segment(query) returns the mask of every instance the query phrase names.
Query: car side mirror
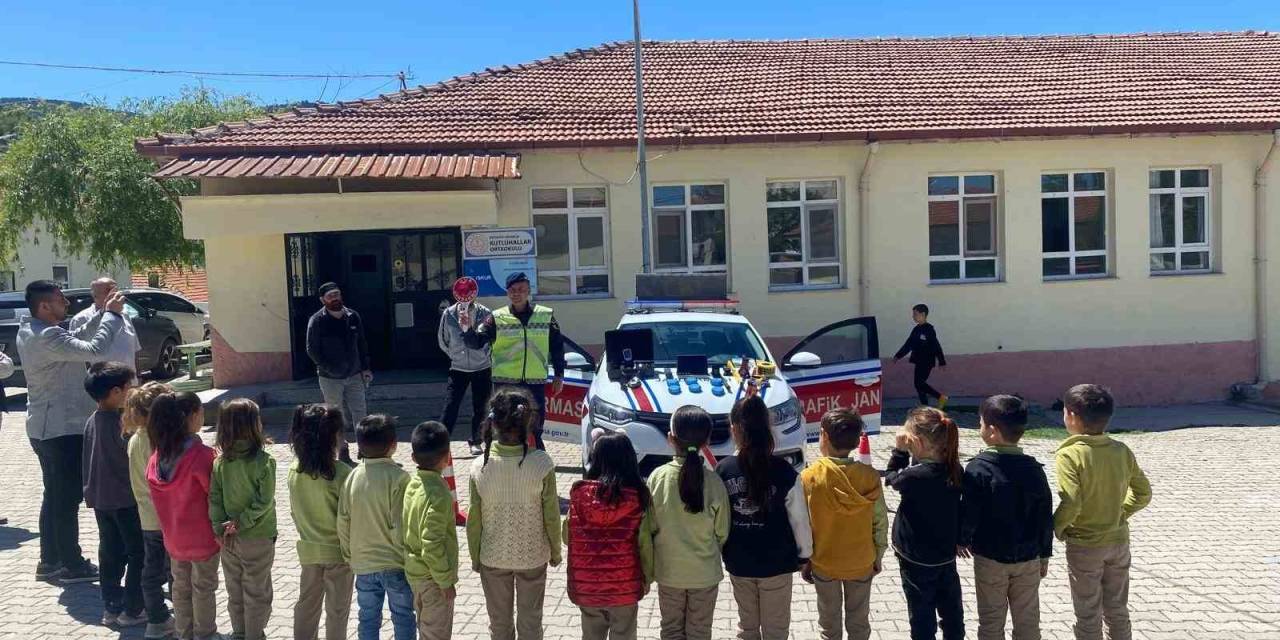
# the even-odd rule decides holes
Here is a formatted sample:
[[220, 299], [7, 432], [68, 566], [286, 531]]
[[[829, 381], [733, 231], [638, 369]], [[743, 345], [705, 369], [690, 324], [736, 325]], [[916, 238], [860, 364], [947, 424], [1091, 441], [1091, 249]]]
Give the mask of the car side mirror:
[[820, 366], [822, 362], [821, 358], [817, 355], [810, 352], [797, 352], [785, 363], [789, 366], [807, 368]]
[[589, 361], [582, 354], [575, 352], [570, 352], [565, 355], [565, 362], [567, 367], [577, 369], [585, 369], [590, 366]]

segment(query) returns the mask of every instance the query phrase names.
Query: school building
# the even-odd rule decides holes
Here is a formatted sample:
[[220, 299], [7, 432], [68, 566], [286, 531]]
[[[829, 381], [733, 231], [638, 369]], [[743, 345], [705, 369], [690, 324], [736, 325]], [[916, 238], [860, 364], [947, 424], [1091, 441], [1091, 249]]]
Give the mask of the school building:
[[[1069, 36], [830, 40], [648, 42], [643, 46], [652, 266], [658, 272], [725, 272], [741, 308], [778, 353], [816, 328], [852, 316], [877, 316], [883, 358], [891, 356], [910, 329], [909, 307], [928, 302], [951, 366], [935, 374], [935, 385], [952, 394], [1016, 392], [1045, 403], [1075, 382], [1110, 384], [1124, 405], [1225, 399], [1232, 384], [1280, 381], [1280, 260], [1267, 260], [1280, 243], [1280, 35], [1261, 32]], [[565, 334], [582, 345], [599, 346], [622, 312], [642, 265], [632, 45], [615, 42], [382, 96], [139, 140], [137, 150], [160, 161], [157, 179], [199, 179], [201, 195], [182, 198], [185, 234], [205, 242], [217, 384], [230, 385], [314, 375], [301, 346], [306, 319], [318, 306], [316, 287], [327, 279], [341, 282], [349, 305], [364, 314], [378, 369], [444, 367], [435, 336], [437, 316], [460, 269], [460, 230], [473, 227], [537, 227], [539, 300], [554, 307]], [[886, 365], [886, 395], [911, 396], [909, 365]]]

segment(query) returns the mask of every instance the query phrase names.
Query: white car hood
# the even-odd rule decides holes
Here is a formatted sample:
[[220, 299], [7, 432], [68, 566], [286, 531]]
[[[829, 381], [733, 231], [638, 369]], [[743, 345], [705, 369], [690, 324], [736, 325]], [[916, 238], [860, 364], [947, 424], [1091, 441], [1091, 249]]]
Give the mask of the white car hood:
[[[727, 415], [739, 397], [739, 383], [730, 378], [725, 378], [725, 394], [718, 396], [713, 393], [711, 379], [707, 377], [697, 378], [700, 392], [695, 393], [683, 378], [679, 381], [678, 392], [673, 392], [666, 379], [661, 377], [644, 379], [638, 387], [633, 387], [621, 382], [610, 382], [607, 378], [599, 380], [594, 391], [596, 397], [613, 405], [642, 412], [670, 414], [681, 406], [696, 405], [713, 415]], [[770, 408], [792, 399], [793, 394], [783, 379], [774, 377], [763, 390], [763, 398]]]

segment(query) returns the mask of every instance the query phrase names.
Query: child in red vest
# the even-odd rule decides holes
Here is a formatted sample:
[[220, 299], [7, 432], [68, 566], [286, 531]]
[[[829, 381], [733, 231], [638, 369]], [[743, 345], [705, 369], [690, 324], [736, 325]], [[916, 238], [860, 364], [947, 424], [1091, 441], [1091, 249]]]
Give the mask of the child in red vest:
[[570, 600], [581, 608], [583, 640], [636, 639], [638, 602], [648, 592], [653, 576], [652, 524], [648, 512], [651, 496], [639, 472], [636, 453], [629, 439], [622, 433], [611, 433], [597, 438], [591, 451], [591, 465], [584, 480], [576, 482], [570, 492], [569, 513], [563, 524], [565, 544], [568, 548], [568, 591]]

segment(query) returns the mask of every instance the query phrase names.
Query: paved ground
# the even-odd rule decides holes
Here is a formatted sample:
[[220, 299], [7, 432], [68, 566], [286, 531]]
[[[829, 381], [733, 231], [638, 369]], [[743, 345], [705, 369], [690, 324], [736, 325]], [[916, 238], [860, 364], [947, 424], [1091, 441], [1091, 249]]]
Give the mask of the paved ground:
[[[1134, 450], [1153, 482], [1155, 497], [1150, 507], [1134, 519], [1131, 605], [1137, 638], [1273, 640], [1280, 637], [1280, 512], [1276, 508], [1280, 485], [1273, 454], [1280, 449], [1280, 426], [1245, 429], [1210, 428], [1121, 436]], [[140, 630], [122, 634], [97, 625], [101, 611], [96, 585], [56, 587], [33, 580], [38, 551], [36, 532], [41, 488], [37, 464], [23, 433], [21, 414], [4, 414], [0, 438], [0, 512], [11, 521], [0, 533], [0, 639], [140, 638]], [[278, 494], [281, 529], [275, 571], [275, 609], [269, 637], [288, 638], [299, 573], [287, 503], [285, 476], [280, 474]], [[891, 558], [875, 584], [871, 620], [877, 639], [907, 638], [905, 607], [895, 562]], [[1058, 555], [1042, 588], [1042, 618], [1045, 638], [1069, 638], [1072, 615], [1064, 562]], [[563, 567], [550, 573], [545, 609], [546, 638], [579, 638], [578, 611], [566, 598]], [[488, 636], [479, 578], [463, 568], [454, 636], [469, 640]], [[796, 638], [816, 638], [816, 612], [811, 588], [796, 580], [792, 628]], [[727, 582], [722, 587], [716, 613], [715, 637], [732, 637], [737, 614]], [[562, 467], [558, 482], [563, 496], [576, 476], [577, 447], [553, 446], [552, 453]], [[656, 638], [659, 622], [655, 596], [641, 604], [641, 638]], [[90, 557], [96, 556], [96, 531], [90, 511], [81, 513], [81, 542]], [[971, 564], [962, 561], [970, 637], [974, 634]], [[1056, 442], [1040, 440], [1027, 442], [1029, 451], [1047, 461]], [[873, 438], [878, 467], [884, 465], [891, 435]], [[974, 454], [981, 446], [972, 430], [962, 433], [962, 451]], [[286, 445], [271, 446], [282, 470], [292, 458]], [[460, 486], [466, 502], [465, 462], [460, 462]], [[402, 447], [396, 457], [408, 468], [407, 447]], [[462, 443], [455, 443], [454, 455], [465, 455]], [[466, 567], [465, 535], [460, 537]], [[891, 510], [897, 498], [890, 491]], [[220, 626], [228, 631], [224, 613]]]

